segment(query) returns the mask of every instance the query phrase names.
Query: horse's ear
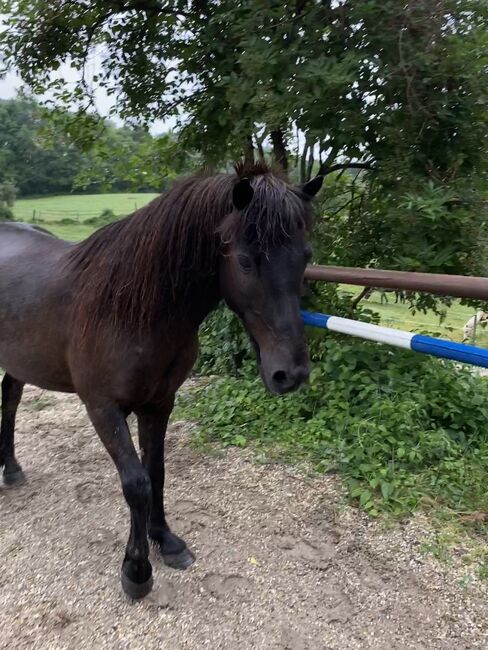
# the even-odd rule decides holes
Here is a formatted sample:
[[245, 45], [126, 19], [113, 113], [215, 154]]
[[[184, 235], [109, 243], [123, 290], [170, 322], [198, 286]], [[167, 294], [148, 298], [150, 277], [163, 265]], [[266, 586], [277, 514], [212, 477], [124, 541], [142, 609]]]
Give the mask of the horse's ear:
[[318, 192], [321, 188], [324, 180], [324, 176], [318, 175], [312, 179], [301, 187], [302, 192], [311, 200]]
[[232, 201], [234, 205], [237, 210], [244, 210], [250, 203], [254, 193], [253, 189], [248, 178], [243, 178], [237, 182], [233, 189]]

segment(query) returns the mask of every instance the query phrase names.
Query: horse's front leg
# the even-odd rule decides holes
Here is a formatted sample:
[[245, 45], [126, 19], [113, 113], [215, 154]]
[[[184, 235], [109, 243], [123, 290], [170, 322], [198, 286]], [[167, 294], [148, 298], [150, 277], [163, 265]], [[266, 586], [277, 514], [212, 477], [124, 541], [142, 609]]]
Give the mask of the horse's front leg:
[[151, 502], [151, 486], [148, 474], [140, 462], [131, 438], [124, 414], [118, 406], [110, 404], [93, 406], [88, 403], [86, 407], [90, 418], [98, 434], [117, 467], [125, 499], [130, 509], [131, 521], [129, 538], [122, 566], [121, 580], [124, 591], [131, 597], [136, 599], [144, 597], [151, 591], [153, 582], [151, 565], [148, 559], [149, 553], [149, 546], [147, 534], [147, 523]]
[[164, 502], [164, 480], [165, 476], [164, 457], [164, 443], [166, 430], [170, 414], [174, 404], [174, 395], [162, 404], [147, 406], [136, 411], [138, 419], [139, 438], [143, 464], [150, 477], [152, 489], [152, 505], [149, 520], [149, 538], [158, 545], [160, 551], [164, 561], [168, 566], [179, 569], [185, 569], [193, 563], [195, 558], [182, 539], [172, 533], [165, 517]]

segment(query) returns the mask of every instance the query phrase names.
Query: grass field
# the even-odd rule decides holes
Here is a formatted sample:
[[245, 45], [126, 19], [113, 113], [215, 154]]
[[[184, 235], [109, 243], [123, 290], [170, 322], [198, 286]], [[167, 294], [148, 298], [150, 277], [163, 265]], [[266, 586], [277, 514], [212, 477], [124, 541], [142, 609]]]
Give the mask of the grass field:
[[56, 224], [50, 223], [48, 224], [41, 224], [44, 228], [50, 231], [57, 236], [68, 241], [77, 242], [83, 240], [96, 230], [94, 226], [82, 224], [84, 223], [76, 224]]
[[[418, 312], [413, 315], [406, 305], [394, 304], [394, 294], [387, 294], [388, 303], [381, 304], [381, 297], [379, 292], [374, 292], [369, 300], [362, 301], [362, 306], [367, 307], [380, 314], [381, 324], [385, 326], [417, 333], [426, 333], [443, 338], [461, 342], [463, 337], [462, 327], [475, 312], [472, 308], [461, 305], [458, 301], [454, 301], [452, 306], [448, 308], [445, 320], [440, 324], [438, 316], [430, 312], [426, 314]], [[476, 335], [476, 345], [488, 348], [488, 328], [478, 327]], [[342, 285], [343, 292], [355, 295], [360, 292], [360, 288], [350, 285]]]
[[15, 217], [18, 221], [25, 220], [30, 221], [37, 219], [48, 221], [56, 221], [65, 218], [76, 219], [82, 222], [86, 219], [100, 215], [103, 210], [110, 209], [117, 215], [125, 215], [146, 204], [158, 195], [153, 193], [114, 193], [110, 194], [67, 195], [46, 197], [31, 199], [20, 199], [16, 201], [13, 209]]

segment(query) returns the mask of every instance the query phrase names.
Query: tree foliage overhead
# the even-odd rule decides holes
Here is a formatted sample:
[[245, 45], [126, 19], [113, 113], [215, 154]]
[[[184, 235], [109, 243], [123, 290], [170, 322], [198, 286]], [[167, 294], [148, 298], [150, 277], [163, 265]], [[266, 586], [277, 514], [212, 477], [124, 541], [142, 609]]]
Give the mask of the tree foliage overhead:
[[[488, 164], [486, 141], [488, 130], [488, 3], [484, 0], [262, 0], [93, 0], [0, 0], [8, 26], [2, 37], [5, 63], [15, 65], [25, 81], [37, 93], [48, 93], [56, 104], [76, 105], [85, 116], [91, 114], [94, 88], [101, 86], [115, 98], [114, 109], [125, 118], [141, 121], [173, 117], [178, 121], [181, 144], [201, 151], [207, 161], [220, 162], [243, 154], [248, 157], [264, 155], [263, 146], [271, 147], [275, 159], [302, 181], [318, 171], [325, 174], [352, 165], [365, 170], [338, 208], [329, 229], [341, 244], [328, 249], [335, 262], [357, 265], [378, 264], [399, 268], [459, 272], [482, 272], [477, 248], [484, 225], [484, 202]], [[70, 88], [55, 72], [68, 60], [79, 72], [79, 83]], [[96, 54], [102, 60], [99, 72], [90, 78], [88, 64]], [[329, 186], [328, 199], [335, 205], [344, 184]]]
[[[486, 127], [486, 92], [479, 92], [486, 83], [488, 9], [485, 0], [303, 0], [262, 2], [254, 0], [236, 3], [231, 0], [102, 0], [52, 0], [2, 2], [9, 26], [3, 36], [6, 62], [14, 62], [26, 82], [39, 94], [50, 89], [58, 100], [72, 100], [89, 109], [91, 84], [102, 86], [117, 97], [116, 110], [125, 117], [149, 120], [181, 115], [187, 137], [210, 156], [221, 157], [241, 152], [252, 135], [256, 144], [267, 134], [280, 156], [279, 146], [292, 141], [293, 129], [300, 128], [307, 149], [314, 143], [326, 167], [340, 155], [351, 158], [368, 157], [374, 160], [389, 158], [416, 166], [433, 177], [446, 179], [478, 161], [463, 159], [463, 148]], [[79, 83], [71, 89], [53, 74], [69, 56], [72, 65], [81, 71]], [[102, 67], [93, 80], [87, 77], [87, 63], [97, 50], [102, 56]]]

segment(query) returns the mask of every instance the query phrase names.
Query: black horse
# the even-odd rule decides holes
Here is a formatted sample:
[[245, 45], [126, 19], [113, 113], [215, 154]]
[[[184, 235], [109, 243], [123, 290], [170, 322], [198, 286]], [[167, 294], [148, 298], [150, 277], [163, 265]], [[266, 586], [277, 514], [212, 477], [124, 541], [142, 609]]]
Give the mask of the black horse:
[[[283, 177], [262, 166], [236, 167], [236, 175], [193, 176], [176, 184], [170, 191], [128, 217], [101, 229], [76, 246], [34, 229], [12, 224], [0, 224], [0, 364], [6, 371], [2, 384], [2, 417], [0, 437], [0, 460], [6, 484], [19, 483], [25, 478], [14, 454], [14, 430], [16, 413], [25, 382], [52, 390], [78, 393], [97, 432], [116, 465], [131, 516], [130, 534], [122, 567], [122, 586], [134, 598], [144, 597], [152, 588], [152, 569], [148, 557], [148, 537], [158, 545], [166, 565], [184, 569], [195, 560], [184, 541], [172, 533], [166, 521], [163, 502], [164, 468], [164, 437], [175, 394], [193, 366], [198, 350], [198, 327], [223, 298], [241, 318], [255, 346], [264, 383], [276, 395], [297, 389], [309, 376], [309, 363], [299, 308], [303, 273], [311, 252], [305, 240], [310, 218], [310, 201], [323, 182], [319, 176], [301, 188], [291, 186]], [[132, 412], [137, 415], [141, 460], [132, 442], [125, 417]]]

